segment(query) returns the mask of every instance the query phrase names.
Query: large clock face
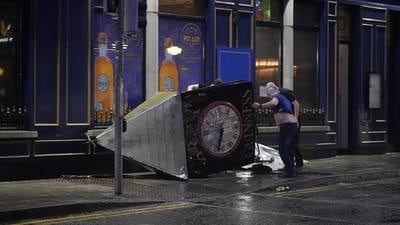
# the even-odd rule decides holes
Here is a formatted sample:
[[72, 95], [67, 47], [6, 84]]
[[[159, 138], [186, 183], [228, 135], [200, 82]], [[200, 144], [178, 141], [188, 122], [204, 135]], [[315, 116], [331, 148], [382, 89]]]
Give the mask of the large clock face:
[[198, 123], [200, 142], [204, 150], [205, 150], [212, 156], [217, 157], [221, 157], [225, 156], [229, 154], [235, 150], [240, 141], [242, 128], [241, 119], [240, 115], [238, 111], [231, 103], [224, 101], [215, 101], [207, 106], [202, 112]]

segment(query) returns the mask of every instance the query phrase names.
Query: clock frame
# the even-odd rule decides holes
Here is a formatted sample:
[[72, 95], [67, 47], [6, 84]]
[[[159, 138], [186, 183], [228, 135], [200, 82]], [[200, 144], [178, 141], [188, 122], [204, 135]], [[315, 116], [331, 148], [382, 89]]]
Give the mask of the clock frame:
[[203, 150], [210, 156], [216, 158], [220, 158], [225, 157], [235, 152], [240, 142], [242, 134], [242, 121], [240, 113], [234, 105], [227, 101], [214, 101], [205, 107], [201, 112], [197, 127], [199, 136], [199, 142]]

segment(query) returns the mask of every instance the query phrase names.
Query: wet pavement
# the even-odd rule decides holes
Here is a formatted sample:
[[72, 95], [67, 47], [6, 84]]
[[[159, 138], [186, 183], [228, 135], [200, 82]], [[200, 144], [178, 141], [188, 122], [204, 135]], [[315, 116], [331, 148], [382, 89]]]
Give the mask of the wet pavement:
[[211, 224], [236, 224], [240, 225], [275, 224], [350, 224], [400, 224], [400, 178], [395, 178], [364, 182], [335, 184], [328, 187], [300, 189], [286, 192], [247, 194], [242, 194], [220, 197], [208, 200], [203, 200], [180, 202], [171, 202], [140, 207], [125, 208], [112, 211], [106, 211], [55, 218], [25, 221], [17, 224], [132, 224], [144, 225], [179, 224], [185, 225], [190, 224], [202, 225]]
[[[58, 179], [11, 182], [0, 182], [0, 222], [14, 221], [25, 219], [70, 214], [128, 207], [145, 207], [160, 203], [175, 204], [186, 202], [177, 212], [168, 210], [178, 206], [166, 206], [167, 211], [156, 208], [157, 213], [150, 210], [150, 214], [142, 215], [145, 219], [135, 224], [282, 224], [350, 224], [354, 222], [352, 215], [366, 216], [375, 213], [377, 209], [388, 207], [386, 212], [393, 212], [396, 220], [399, 206], [398, 194], [398, 177], [400, 177], [400, 153], [390, 153], [381, 155], [339, 156], [335, 157], [308, 161], [295, 179], [283, 179], [279, 177], [279, 173], [254, 174], [250, 171], [226, 171], [211, 175], [207, 177], [182, 181], [161, 178], [152, 173], [130, 175], [126, 173], [124, 181], [124, 195], [114, 196], [112, 178], [106, 177], [80, 177], [68, 176]], [[393, 203], [385, 202], [388, 197], [381, 194], [382, 203], [377, 198], [369, 204], [380, 206], [376, 208], [363, 208], [362, 198], [366, 193], [349, 194], [347, 198], [358, 200], [348, 206], [339, 197], [346, 198], [345, 193], [327, 191], [320, 199], [309, 201], [305, 192], [301, 192], [304, 197], [300, 200], [292, 201], [299, 196], [282, 196], [275, 188], [282, 186], [290, 186], [290, 193], [309, 188], [320, 188], [328, 190], [331, 185], [345, 191], [348, 186], [339, 184], [348, 184], [364, 182], [373, 182], [386, 178], [395, 178], [394, 190], [390, 189], [390, 185], [380, 184], [383, 191], [388, 194]], [[343, 217], [320, 216], [325, 212], [329, 213], [339, 212]], [[336, 204], [334, 200], [339, 200], [341, 207], [336, 209]], [[205, 220], [200, 223], [195, 223], [196, 218]], [[368, 184], [364, 188], [376, 186], [375, 184]], [[149, 215], [153, 218], [150, 222], [146, 222]], [[378, 196], [382, 192], [377, 192], [372, 196]], [[314, 190], [315, 196], [321, 192]], [[180, 217], [175, 222], [171, 218]], [[168, 214], [162, 219], [163, 212]], [[325, 208], [324, 212], [318, 212]], [[161, 222], [157, 223], [157, 217]], [[378, 219], [384, 221], [384, 217]], [[102, 222], [98, 224], [107, 224]]]

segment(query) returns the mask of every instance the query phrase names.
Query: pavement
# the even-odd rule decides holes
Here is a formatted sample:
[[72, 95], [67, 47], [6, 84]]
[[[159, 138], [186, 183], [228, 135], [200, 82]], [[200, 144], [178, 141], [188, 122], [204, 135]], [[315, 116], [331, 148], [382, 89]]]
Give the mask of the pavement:
[[303, 188], [340, 183], [347, 183], [388, 178], [400, 178], [400, 152], [394, 152], [377, 155], [343, 155], [329, 158], [310, 160], [306, 162], [296, 178], [286, 179], [281, 178], [279, 172], [267, 170], [263, 171], [258, 170], [257, 175], [251, 170], [225, 171], [201, 178], [191, 179], [187, 181], [174, 180], [159, 176], [151, 172], [124, 174], [123, 195], [114, 195], [113, 182], [112, 176], [66, 176], [56, 179], [0, 182], [0, 223], [9, 223], [13, 221], [42, 217], [50, 217], [75, 213], [81, 213], [102, 210], [174, 201], [187, 202], [203, 199], [257, 192], [275, 192], [280, 190], [284, 187], [290, 187], [291, 192], [297, 188]]

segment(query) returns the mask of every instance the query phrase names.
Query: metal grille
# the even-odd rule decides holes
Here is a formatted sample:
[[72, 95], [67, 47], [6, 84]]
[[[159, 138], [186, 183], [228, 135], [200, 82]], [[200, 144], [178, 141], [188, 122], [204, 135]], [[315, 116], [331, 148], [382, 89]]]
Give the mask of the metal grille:
[[15, 106], [8, 106], [0, 105], [0, 130], [7, 130], [22, 129], [26, 129], [27, 127], [27, 121], [26, 108], [23, 108]]
[[[123, 192], [126, 193], [132, 194], [136, 197], [148, 198], [163, 199], [190, 199], [194, 198], [214, 196], [233, 193], [232, 191], [222, 190], [204, 186], [199, 184], [193, 184], [185, 182], [168, 183], [166, 182], [161, 184], [158, 182], [149, 182], [145, 180], [141, 179], [140, 181], [131, 179], [123, 179]], [[99, 185], [113, 187], [113, 179], [107, 178], [81, 177], [63, 177], [59, 179], [58, 178], [57, 182], [66, 182], [80, 184], [95, 185]]]
[[[300, 116], [301, 122], [303, 126], [321, 126], [325, 125], [325, 114], [324, 109], [318, 106], [314, 107], [305, 107], [300, 109]], [[270, 109], [260, 109], [256, 111], [256, 116], [257, 124], [260, 125], [271, 126], [275, 126], [275, 124], [273, 116], [273, 111]]]

